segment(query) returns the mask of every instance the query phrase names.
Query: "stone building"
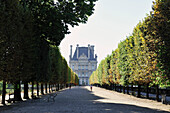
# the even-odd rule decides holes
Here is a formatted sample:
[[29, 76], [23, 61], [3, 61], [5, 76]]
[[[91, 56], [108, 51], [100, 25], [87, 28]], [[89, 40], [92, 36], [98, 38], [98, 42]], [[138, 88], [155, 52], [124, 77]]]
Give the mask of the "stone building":
[[94, 56], [94, 46], [89, 44], [88, 43], [88, 47], [79, 47], [78, 43], [75, 51], [73, 55], [72, 54], [72, 45], [70, 45], [70, 52], [69, 61], [69, 65], [74, 72], [78, 74], [79, 78], [79, 84], [82, 85], [89, 85], [89, 78], [93, 71], [95, 71], [97, 68], [97, 57], [96, 53]]

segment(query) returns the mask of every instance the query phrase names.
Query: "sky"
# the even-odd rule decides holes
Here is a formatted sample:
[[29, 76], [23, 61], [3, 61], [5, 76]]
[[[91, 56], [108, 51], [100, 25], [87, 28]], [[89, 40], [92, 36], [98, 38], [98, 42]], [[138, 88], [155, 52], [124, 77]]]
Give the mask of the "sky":
[[147, 13], [148, 15], [152, 9], [152, 1], [154, 0], [98, 0], [96, 3], [94, 14], [90, 16], [86, 24], [80, 24], [80, 25], [73, 28], [71, 26], [70, 29], [71, 33], [65, 36], [65, 37], [62, 41], [59, 47], [62, 55], [67, 61], [69, 64], [70, 46], [71, 45], [73, 45], [73, 55], [76, 48], [77, 44], [79, 44], [79, 47], [86, 47], [89, 45], [87, 44], [93, 45], [95, 46], [94, 50], [98, 57], [98, 63], [99, 65], [100, 61], [109, 55], [117, 48], [120, 41], [122, 41], [133, 32], [133, 28], [141, 21], [145, 18]]

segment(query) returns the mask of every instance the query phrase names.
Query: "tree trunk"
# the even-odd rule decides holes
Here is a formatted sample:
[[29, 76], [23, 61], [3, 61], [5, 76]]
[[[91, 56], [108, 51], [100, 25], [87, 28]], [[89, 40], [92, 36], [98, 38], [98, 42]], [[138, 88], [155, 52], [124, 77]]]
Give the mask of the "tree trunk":
[[60, 87], [59, 83], [58, 86], [58, 92], [60, 88]]
[[14, 86], [14, 99], [17, 101], [22, 101], [21, 94], [21, 88], [20, 81], [19, 81], [15, 83]]
[[32, 82], [32, 100], [34, 97], [34, 82]]
[[66, 88], [68, 88], [68, 84], [66, 84]]
[[55, 84], [55, 89], [57, 92], [57, 84]]
[[55, 86], [56, 91], [58, 91], [58, 88], [56, 83]]
[[140, 92], [141, 88], [141, 85], [138, 85], [138, 93], [137, 97], [140, 98], [141, 96], [141, 90]]
[[109, 89], [112, 90], [112, 84], [111, 82]]
[[114, 88], [116, 92], [117, 89], [117, 85], [115, 83], [114, 87], [115, 86]]
[[50, 88], [51, 88], [51, 92], [53, 92], [53, 83]]
[[39, 97], [39, 83], [37, 81], [37, 97]]
[[149, 84], [147, 84], [146, 89], [146, 98], [149, 99]]
[[129, 85], [127, 85], [127, 94], [129, 94]]
[[5, 101], [6, 91], [6, 82], [7, 81], [3, 80], [3, 84], [2, 97], [2, 104], [5, 105]]
[[41, 94], [44, 95], [44, 92], [43, 83], [41, 83]]
[[125, 95], [125, 86], [123, 86], [123, 92]]
[[47, 95], [47, 83], [45, 83], [45, 92]]
[[24, 85], [24, 99], [29, 99], [28, 90], [28, 82], [25, 82]]
[[156, 85], [156, 100], [159, 101], [159, 85]]
[[132, 83], [131, 88], [132, 95], [134, 95], [134, 92], [133, 85]]
[[119, 91], [122, 92], [122, 88], [120, 84], [119, 87]]
[[49, 83], [49, 93], [52, 93], [50, 91], [50, 87], [51, 87]]

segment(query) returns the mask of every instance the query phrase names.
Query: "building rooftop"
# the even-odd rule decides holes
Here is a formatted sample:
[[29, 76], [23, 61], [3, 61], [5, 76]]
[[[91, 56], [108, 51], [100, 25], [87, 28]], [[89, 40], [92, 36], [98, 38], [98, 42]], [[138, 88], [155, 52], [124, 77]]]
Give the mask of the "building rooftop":
[[[72, 60], [78, 60], [78, 58], [77, 58], [77, 52], [78, 52], [78, 57], [79, 57], [84, 54], [88, 58], [88, 47], [76, 47], [76, 49], [74, 53]], [[94, 58], [94, 50], [93, 51], [91, 47], [89, 47], [89, 50], [90, 50], [90, 58], [88, 60], [97, 60]], [[94, 47], [94, 46], [93, 46]], [[94, 49], [94, 48], [93, 48]], [[79, 51], [79, 52], [78, 51]]]

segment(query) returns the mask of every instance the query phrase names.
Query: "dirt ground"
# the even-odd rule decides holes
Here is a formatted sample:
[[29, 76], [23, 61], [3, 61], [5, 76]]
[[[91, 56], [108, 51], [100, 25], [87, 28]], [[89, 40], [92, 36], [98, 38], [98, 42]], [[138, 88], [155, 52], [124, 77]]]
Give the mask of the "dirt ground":
[[116, 92], [108, 90], [101, 88], [95, 87], [94, 86], [92, 91], [90, 91], [90, 86], [77, 86], [70, 89], [65, 89], [59, 92], [56, 93], [59, 94], [55, 97], [55, 101], [50, 100], [48, 103], [47, 99], [49, 95], [42, 96], [42, 98], [40, 99], [33, 100], [29, 100], [11, 105], [9, 106], [0, 106], [0, 113], [170, 113], [170, 105], [164, 105], [160, 103], [162, 102], [158, 102], [151, 100], [137, 98], [132, 96]]
[[[104, 99], [97, 100], [97, 101], [109, 103], [117, 103], [121, 104], [134, 105], [136, 106], [148, 108], [155, 109], [169, 111], [170, 113], [170, 105], [166, 105], [161, 103], [162, 102], [158, 102], [153, 100], [138, 98], [130, 95], [120, 93], [113, 91], [108, 90], [101, 88], [97, 87], [93, 87], [93, 94], [97, 96], [103, 97]], [[91, 89], [87, 87], [86, 87], [89, 91]]]

